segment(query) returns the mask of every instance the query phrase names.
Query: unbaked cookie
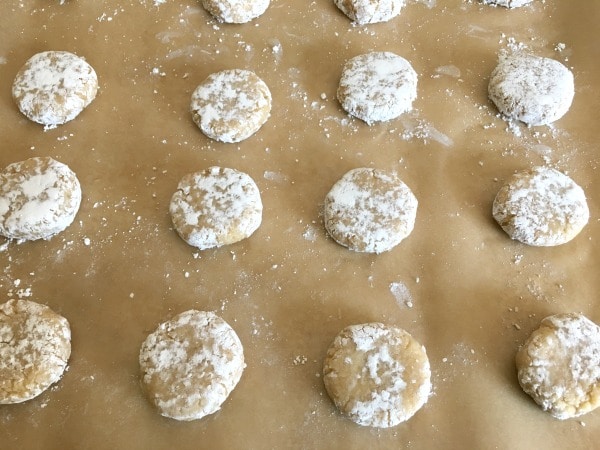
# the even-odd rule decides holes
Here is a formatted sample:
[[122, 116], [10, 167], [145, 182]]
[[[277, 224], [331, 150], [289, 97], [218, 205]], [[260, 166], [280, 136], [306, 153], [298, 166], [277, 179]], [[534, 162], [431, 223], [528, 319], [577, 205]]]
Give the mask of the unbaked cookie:
[[517, 54], [501, 58], [491, 75], [488, 86], [488, 93], [489, 97], [503, 115], [509, 118], [518, 120], [532, 126], [547, 125], [561, 118], [570, 108], [574, 95], [574, 80], [572, 72], [561, 63], [553, 59], [524, 54]]
[[492, 213], [494, 218], [511, 238], [532, 246], [554, 246], [563, 244], [573, 239], [583, 228], [589, 220], [589, 210], [583, 189], [568, 176], [554, 169], [546, 167], [538, 167], [517, 173], [498, 191], [493, 203]]
[[333, 0], [336, 6], [357, 25], [376, 23], [388, 21], [397, 16], [404, 5], [404, 0]]
[[27, 240], [47, 239], [67, 228], [73, 221], [79, 209], [82, 195], [80, 184], [75, 174], [68, 166], [49, 157], [35, 157], [23, 161], [10, 164], [0, 172], [0, 234], [10, 239]]
[[516, 364], [519, 382], [524, 391], [532, 397], [543, 409], [558, 419], [567, 419], [585, 414], [597, 408], [600, 404], [600, 327], [581, 314], [570, 313], [553, 315], [542, 320], [540, 327], [534, 331], [516, 355]]
[[418, 201], [408, 186], [393, 173], [369, 168], [358, 168], [348, 171], [331, 189], [324, 200], [324, 225], [331, 237], [340, 244], [358, 252], [381, 253], [392, 249], [411, 233], [415, 224]]
[[382, 428], [394, 426], [409, 419], [427, 402], [431, 389], [431, 371], [425, 348], [404, 330], [379, 323], [366, 323], [348, 326], [337, 335], [327, 352], [323, 370], [325, 387], [329, 395], [339, 410], [357, 424]]
[[211, 167], [203, 171], [189, 174], [182, 178], [170, 202], [170, 213], [174, 227], [183, 240], [189, 244], [202, 250], [234, 243], [250, 236], [261, 225], [263, 208], [259, 190], [253, 179], [245, 173], [229, 168]]
[[337, 91], [337, 98], [345, 111], [370, 125], [374, 123], [391, 120], [412, 109], [412, 103], [417, 97], [417, 75], [409, 62], [403, 58], [391, 52], [372, 52], [354, 57], [345, 63]]
[[203, 7], [218, 20], [227, 23], [235, 23], [239, 24], [248, 22], [258, 17], [264, 13], [269, 6], [270, 0], [202, 0]]
[[98, 90], [98, 80], [94, 69], [82, 58], [72, 53], [64, 51], [46, 51], [32, 56], [18, 72], [13, 83], [12, 92], [13, 97], [21, 112], [32, 121], [42, 124], [49, 128], [68, 122], [80, 114], [95, 98]]
[[508, 8], [514, 8], [523, 6], [532, 2], [532, 0], [482, 0], [482, 3], [492, 5], [502, 6]]
[[271, 109], [271, 94], [266, 84], [252, 71], [236, 69], [213, 73], [196, 88], [192, 95], [191, 104], [192, 119], [205, 135], [213, 139], [227, 143], [239, 142], [249, 137], [259, 130], [269, 117]]
[[19, 403], [36, 397], [61, 378], [66, 368], [71, 351], [71, 333], [68, 321], [48, 307], [28, 300], [14, 299], [0, 305], [0, 404], [8, 404]]
[[161, 415], [175, 419], [187, 421], [201, 418], [218, 410], [239, 382], [245, 365], [242, 345], [236, 333], [223, 319], [211, 312], [189, 310], [178, 315], [170, 320], [160, 324], [156, 330], [148, 336], [141, 347], [139, 358], [139, 363], [143, 374], [142, 381], [150, 400], [154, 403]]

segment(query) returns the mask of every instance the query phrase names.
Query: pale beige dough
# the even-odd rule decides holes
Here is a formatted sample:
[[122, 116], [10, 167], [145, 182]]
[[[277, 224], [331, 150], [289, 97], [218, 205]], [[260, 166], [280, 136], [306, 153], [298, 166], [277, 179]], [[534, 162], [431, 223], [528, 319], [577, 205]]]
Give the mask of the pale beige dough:
[[600, 327], [581, 314], [574, 313], [552, 315], [543, 319], [539, 328], [532, 333], [516, 355], [516, 364], [519, 382], [524, 391], [532, 397], [543, 409], [558, 419], [567, 419], [585, 414], [597, 408], [600, 404]]
[[147, 337], [140, 349], [139, 362], [142, 373], [142, 381], [149, 398], [163, 416], [184, 421], [195, 420], [218, 411], [240, 380], [245, 366], [242, 344], [234, 330], [223, 319], [211, 312], [188, 310], [159, 325], [156, 330]]
[[170, 212], [173, 224], [180, 237], [189, 244], [202, 250], [234, 243], [251, 236], [258, 228], [262, 221], [262, 202], [259, 189], [250, 176], [234, 169], [213, 166], [203, 171], [189, 174], [182, 178], [170, 202]]
[[337, 97], [343, 109], [350, 114], [364, 121], [370, 125], [377, 122], [389, 121], [412, 109], [412, 103], [417, 97], [417, 74], [407, 60], [391, 52], [372, 52], [354, 57], [347, 61], [343, 68], [337, 91]]
[[482, 3], [492, 5], [502, 6], [508, 8], [515, 8], [523, 6], [528, 4], [532, 2], [532, 0], [482, 0]]
[[98, 79], [95, 71], [84, 59], [72, 53], [64, 51], [47, 51], [36, 54], [29, 59], [16, 75], [12, 88], [12, 95], [21, 112], [31, 120], [51, 128], [65, 123], [77, 117], [95, 98], [98, 90]]
[[262, 15], [267, 9], [271, 0], [202, 0], [203, 7], [219, 21], [227, 23], [237, 23], [239, 24], [248, 22]]
[[333, 0], [336, 6], [357, 25], [386, 22], [397, 16], [404, 5], [404, 0]]
[[0, 404], [20, 403], [38, 396], [61, 378], [66, 368], [71, 352], [71, 333], [68, 321], [48, 307], [28, 300], [14, 299], [0, 305]]
[[554, 246], [567, 243], [580, 233], [589, 220], [589, 210], [583, 189], [568, 176], [554, 169], [546, 167], [535, 167], [535, 168], [516, 173], [508, 181], [498, 192], [493, 202], [492, 213], [494, 218], [511, 238], [532, 246]]
[[488, 93], [489, 97], [503, 115], [511, 119], [515, 119], [532, 126], [547, 125], [559, 119], [567, 113], [572, 103], [574, 96], [574, 78], [572, 73], [568, 68], [558, 61], [548, 58], [525, 54], [515, 54], [508, 56], [502, 57], [491, 75], [488, 86]]
[[266, 122], [270, 116], [271, 106], [271, 94], [266, 84], [252, 71], [237, 69], [233, 69], [213, 73], [196, 88], [192, 95], [191, 104], [192, 119], [205, 135], [215, 140], [227, 143], [235, 143], [246, 139], [258, 131]]
[[360, 425], [385, 428], [394, 426], [409, 419], [427, 402], [431, 389], [431, 371], [425, 348], [420, 344], [405, 330], [380, 323], [366, 323], [345, 327], [335, 338], [327, 352], [323, 367], [324, 382], [327, 392], [339, 410], [353, 421]]
[[379, 253], [388, 251], [397, 245], [411, 233], [415, 224], [418, 202], [409, 187], [391, 172], [368, 168], [358, 168], [349, 171], [335, 183], [325, 198], [324, 205], [324, 225], [330, 236], [338, 243], [358, 252]]
[[80, 184], [75, 174], [68, 166], [49, 157], [35, 157], [23, 161], [12, 163], [0, 172], [0, 234], [10, 239], [27, 240], [48, 239], [67, 228], [73, 221], [79, 209], [82, 196]]

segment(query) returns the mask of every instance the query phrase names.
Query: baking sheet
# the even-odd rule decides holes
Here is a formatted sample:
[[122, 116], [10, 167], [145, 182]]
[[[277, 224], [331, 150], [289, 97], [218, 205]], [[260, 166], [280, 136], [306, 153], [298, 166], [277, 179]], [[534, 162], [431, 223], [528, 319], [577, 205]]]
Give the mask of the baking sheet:
[[[474, 0], [409, 0], [399, 16], [387, 23], [356, 27], [328, 0], [309, 1], [273, 0], [266, 14], [246, 25], [216, 23], [197, 1], [118, 0], [4, 0], [0, 6], [0, 166], [35, 156], [50, 156], [70, 166], [80, 177], [84, 198], [74, 225], [48, 241], [7, 244], [1, 253], [0, 298], [26, 298], [48, 305], [71, 321], [74, 348], [65, 377], [40, 397], [22, 404], [0, 406], [0, 447], [27, 449], [297, 448], [308, 449], [357, 448], [593, 448], [600, 435], [600, 415], [596, 413], [561, 422], [541, 411], [516, 383], [514, 353], [545, 315], [578, 310], [600, 323], [598, 268], [600, 264], [597, 131], [599, 51], [594, 34], [600, 15], [600, 2], [581, 0], [535, 2], [517, 10], [485, 6]], [[376, 320], [403, 327], [426, 346], [432, 368], [433, 392], [427, 404], [409, 421], [390, 429], [362, 428], [338, 414], [327, 396], [320, 376], [324, 354], [333, 337], [346, 325]], [[218, 413], [198, 421], [182, 423], [159, 416], [142, 394], [137, 357], [142, 340], [161, 322], [189, 308], [215, 311], [233, 326], [244, 345], [247, 367], [239, 384]], [[322, 229], [322, 200], [334, 182], [349, 169], [361, 166], [395, 170], [420, 199], [415, 231], [395, 249], [382, 255], [356, 254], [334, 243]], [[167, 206], [181, 176], [214, 164], [250, 173], [260, 187], [265, 209], [262, 226], [250, 239], [219, 249], [198, 252], [184, 243], [172, 229]], [[491, 203], [501, 184], [515, 171], [544, 163], [568, 173], [586, 192], [591, 212], [590, 223], [574, 241], [556, 248], [533, 248], [511, 241], [491, 219]], [[550, 127], [528, 128], [503, 122], [486, 97], [487, 80], [501, 52], [521, 49], [562, 61], [575, 73], [576, 97], [569, 113]], [[34, 52], [63, 49], [85, 57], [99, 75], [100, 91], [94, 102], [75, 120], [47, 132], [21, 115], [11, 99], [10, 87], [17, 71]], [[189, 102], [192, 91], [211, 72], [231, 68], [253, 69], [267, 84], [273, 93], [272, 117], [256, 135], [238, 144], [222, 144], [207, 139], [190, 120]], [[344, 113], [334, 97], [342, 67], [347, 58], [374, 50], [395, 52], [410, 61], [420, 77], [415, 110], [393, 121], [369, 127]]]

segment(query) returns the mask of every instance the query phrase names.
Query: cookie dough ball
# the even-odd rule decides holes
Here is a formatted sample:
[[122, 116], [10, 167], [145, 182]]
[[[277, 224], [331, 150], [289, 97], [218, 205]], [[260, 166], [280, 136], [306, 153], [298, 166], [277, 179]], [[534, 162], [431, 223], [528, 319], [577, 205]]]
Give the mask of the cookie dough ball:
[[532, 2], [532, 0], [483, 0], [483, 3], [486, 4], [497, 6], [502, 6], [508, 8], [515, 8], [523, 6]]
[[80, 184], [75, 174], [68, 166], [49, 157], [35, 157], [23, 161], [10, 164], [0, 172], [0, 234], [9, 239], [28, 240], [48, 239], [67, 228], [73, 221], [79, 209], [82, 195]]
[[32, 56], [18, 72], [13, 83], [12, 92], [13, 97], [20, 111], [29, 119], [50, 128], [63, 124], [75, 118], [93, 101], [96, 96], [98, 88], [98, 80], [94, 69], [82, 58], [74, 54], [63, 51], [46, 51]]
[[203, 7], [219, 21], [227, 23], [235, 23], [239, 24], [248, 22], [258, 17], [264, 13], [269, 6], [270, 0], [202, 0]]
[[358, 252], [381, 253], [392, 249], [411, 233], [415, 224], [418, 201], [408, 186], [401, 181], [395, 174], [381, 170], [366, 168], [359, 168], [348, 171], [331, 189], [324, 200], [324, 222], [326, 230], [333, 239], [340, 244]]
[[245, 173], [229, 168], [211, 167], [203, 171], [189, 174], [182, 178], [170, 202], [170, 212], [173, 224], [177, 232], [185, 242], [202, 250], [234, 243], [249, 237], [261, 225], [263, 208], [259, 190], [253, 179]]
[[404, 0], [333, 0], [336, 6], [357, 25], [369, 24], [373, 23], [386, 22], [399, 15], [401, 9], [404, 5]]
[[570, 177], [554, 169], [546, 167], [538, 167], [515, 174], [500, 190], [494, 199], [492, 213], [494, 218], [511, 238], [532, 246], [554, 246], [563, 244], [568, 242], [578, 235], [587, 223], [589, 218], [589, 211], [584, 192]]
[[368, 323], [348, 326], [338, 334], [329, 348], [325, 359], [323, 371], [326, 390], [338, 409], [356, 423], [360, 425], [383, 428], [392, 427], [410, 418], [427, 402], [431, 389], [431, 371], [425, 348], [404, 330], [379, 323]]
[[143, 374], [142, 381], [149, 398], [156, 407], [161, 415], [178, 420], [187, 421], [198, 419], [218, 411], [240, 380], [245, 366], [242, 344], [234, 330], [221, 318], [211, 312], [190, 310], [177, 315], [172, 319], [160, 324], [156, 330], [148, 336], [141, 347], [139, 358], [140, 367]]
[[547, 125], [561, 118], [570, 108], [574, 95], [574, 80], [573, 75], [569, 69], [558, 61], [547, 58], [523, 54], [519, 54], [502, 58], [497, 66], [493, 71], [488, 86], [488, 96], [502, 114], [511, 119], [515, 119], [532, 126]]
[[391, 52], [373, 52], [357, 56], [347, 61], [343, 69], [337, 92], [337, 98], [345, 111], [370, 125], [376, 122], [382, 122], [393, 119], [412, 109], [412, 103], [417, 97], [417, 74], [407, 60]]
[[271, 94], [266, 84], [253, 72], [246, 70], [235, 69], [218, 72], [212, 74], [194, 90], [191, 101], [191, 111], [193, 120], [205, 135], [215, 140], [227, 143], [239, 142], [249, 137], [258, 131], [270, 116], [271, 106]]
[[581, 314], [571, 313], [553, 315], [542, 320], [540, 327], [534, 331], [516, 355], [516, 363], [519, 382], [524, 391], [532, 397], [543, 409], [558, 419], [568, 419], [588, 413], [600, 405], [600, 327]]
[[0, 305], [0, 404], [11, 404], [23, 402], [39, 395], [62, 377], [71, 353], [71, 333], [68, 321], [48, 307], [28, 300], [14, 299]]

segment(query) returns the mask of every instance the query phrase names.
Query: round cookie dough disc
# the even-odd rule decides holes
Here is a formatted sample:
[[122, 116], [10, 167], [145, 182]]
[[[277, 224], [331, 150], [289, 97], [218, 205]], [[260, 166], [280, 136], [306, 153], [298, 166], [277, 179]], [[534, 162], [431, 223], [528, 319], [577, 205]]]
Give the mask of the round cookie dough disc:
[[338, 409], [356, 423], [366, 426], [379, 427], [391, 427], [409, 419], [426, 403], [431, 390], [430, 367], [425, 348], [404, 330], [379, 323], [366, 323], [347, 327], [338, 334], [329, 348], [325, 359], [323, 371], [326, 390]]
[[250, 176], [234, 169], [215, 167], [211, 167], [203, 171], [186, 175], [181, 180], [170, 202], [170, 213], [175, 229], [185, 242], [202, 250], [234, 243], [250, 236], [262, 223], [262, 202], [258, 187]]
[[0, 172], [0, 234], [10, 239], [28, 240], [47, 239], [67, 228], [73, 221], [79, 209], [82, 195], [80, 184], [74, 172], [67, 166], [49, 157], [35, 157], [24, 161], [13, 163]]
[[516, 174], [500, 189], [494, 200], [492, 213], [494, 218], [511, 238], [532, 246], [554, 246], [566, 243], [573, 239], [582, 230], [589, 220], [589, 210], [584, 192], [570, 177], [554, 169], [543, 167], [537, 167]]
[[561, 118], [570, 108], [574, 95], [574, 80], [573, 75], [569, 69], [556, 60], [530, 55], [518, 54], [502, 58], [492, 73], [488, 86], [488, 95], [500, 112], [509, 118], [518, 120], [533, 126], [549, 124]]
[[545, 318], [538, 329], [534, 331], [516, 355], [516, 363], [519, 382], [524, 391], [532, 397], [543, 409], [558, 419], [567, 419], [588, 413], [600, 405], [600, 327], [581, 314], [571, 313], [569, 314], [559, 314]]
[[356, 24], [359, 25], [384, 22], [388, 21], [397, 16], [404, 5], [404, 0], [334, 0], [335, 5]]
[[239, 24], [248, 22], [258, 17], [264, 13], [269, 6], [270, 0], [202, 0], [203, 7], [219, 21], [227, 23], [235, 23]]
[[36, 397], [61, 378], [66, 367], [71, 351], [71, 333], [68, 321], [48, 307], [28, 300], [14, 299], [0, 305], [0, 404], [8, 404], [19, 403]]
[[412, 103], [417, 97], [417, 74], [407, 60], [391, 52], [372, 52], [354, 57], [347, 61], [343, 69], [337, 92], [337, 97], [343, 109], [352, 115], [364, 121], [368, 124], [391, 120], [412, 109]]
[[532, 0], [483, 0], [484, 5], [485, 4], [501, 6], [508, 8], [515, 8], [523, 6], [532, 2]]
[[205, 135], [213, 139], [227, 143], [239, 142], [249, 137], [259, 130], [269, 117], [271, 109], [271, 94], [266, 84], [253, 72], [246, 70], [235, 69], [218, 72], [212, 74], [196, 88], [192, 95], [191, 104], [192, 119]]
[[149, 397], [163, 416], [186, 421], [198, 419], [217, 411], [233, 390], [239, 381], [245, 366], [242, 344], [234, 330], [221, 318], [210, 312], [189, 310], [159, 325], [157, 329], [146, 338], [140, 350], [139, 361], [143, 376], [142, 381]]
[[13, 97], [21, 112], [32, 121], [42, 124], [49, 128], [65, 123], [73, 119], [83, 111], [95, 98], [98, 88], [98, 80], [94, 69], [82, 58], [74, 54], [63, 51], [46, 51], [32, 56], [18, 72], [13, 83], [12, 92]]
[[395, 175], [384, 171], [367, 168], [358, 168], [348, 172], [331, 188], [324, 201], [324, 220], [325, 228], [333, 239], [340, 244], [358, 252], [379, 253], [392, 249], [411, 233], [415, 224], [418, 201], [408, 186]]

